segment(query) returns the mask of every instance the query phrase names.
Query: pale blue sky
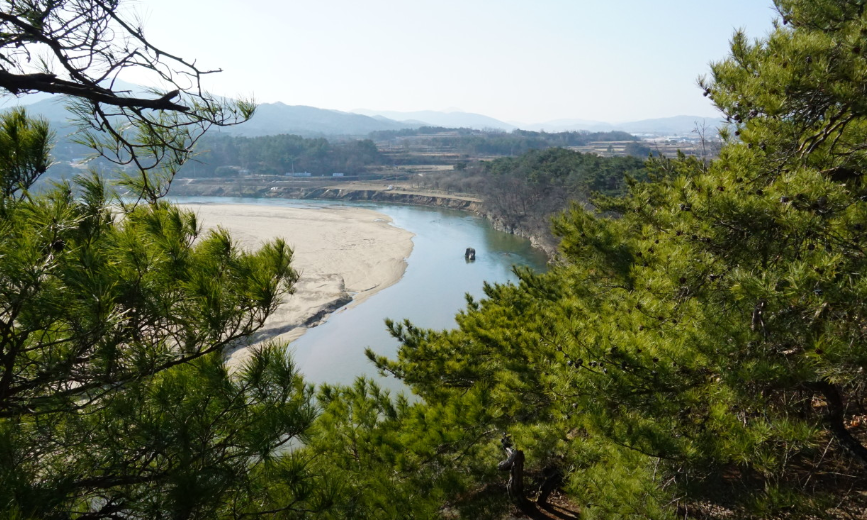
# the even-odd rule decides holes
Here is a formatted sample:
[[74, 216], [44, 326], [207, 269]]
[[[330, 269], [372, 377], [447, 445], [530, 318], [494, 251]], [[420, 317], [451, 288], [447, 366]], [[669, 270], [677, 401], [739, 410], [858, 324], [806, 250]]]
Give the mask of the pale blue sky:
[[256, 100], [350, 111], [359, 108], [399, 111], [457, 109], [485, 114], [502, 120], [535, 123], [559, 119], [621, 121], [680, 115], [715, 116], [716, 112], [695, 84], [698, 76], [707, 72], [709, 63], [727, 56], [729, 39], [736, 28], [744, 28], [751, 37], [761, 37], [770, 32], [775, 14], [771, 0], [304, 0], [136, 0], [129, 5], [143, 17], [146, 35], [164, 48], [197, 60], [204, 67], [220, 67], [225, 71], [207, 80], [206, 87], [221, 95], [255, 94]]

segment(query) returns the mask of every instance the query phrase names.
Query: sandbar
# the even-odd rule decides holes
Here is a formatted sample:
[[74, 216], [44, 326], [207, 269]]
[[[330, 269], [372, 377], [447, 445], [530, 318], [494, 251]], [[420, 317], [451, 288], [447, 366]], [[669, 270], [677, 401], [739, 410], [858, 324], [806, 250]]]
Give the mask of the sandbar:
[[337, 206], [302, 208], [233, 204], [181, 204], [180, 206], [195, 213], [204, 232], [219, 226], [225, 228], [239, 245], [247, 249], [254, 249], [275, 238], [282, 237], [293, 250], [292, 266], [300, 275], [293, 294], [288, 296], [260, 330], [246, 344], [237, 346], [226, 353], [228, 365], [237, 367], [251, 354], [250, 346], [270, 339], [286, 342], [297, 339], [309, 328], [322, 322], [335, 310], [354, 306], [401, 279], [407, 266], [406, 259], [411, 254], [413, 233], [392, 225], [389, 216], [364, 208]]

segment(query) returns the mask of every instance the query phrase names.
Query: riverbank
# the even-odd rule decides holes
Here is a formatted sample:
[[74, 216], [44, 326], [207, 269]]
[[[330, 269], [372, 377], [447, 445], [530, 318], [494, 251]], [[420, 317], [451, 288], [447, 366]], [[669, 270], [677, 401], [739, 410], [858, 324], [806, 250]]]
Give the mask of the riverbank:
[[374, 188], [368, 183], [360, 183], [351, 182], [307, 187], [297, 186], [296, 181], [288, 182], [274, 181], [266, 183], [255, 180], [249, 180], [232, 182], [221, 179], [177, 179], [172, 187], [171, 195], [185, 197], [230, 197], [275, 198], [302, 200], [338, 200], [358, 202], [374, 202], [455, 209], [470, 212], [485, 218], [498, 230], [528, 239], [536, 248], [545, 253], [549, 260], [555, 260], [557, 253], [557, 245], [548, 234], [534, 232], [518, 225], [510, 225], [486, 211], [481, 199], [459, 194], [443, 194], [420, 190], [406, 190], [399, 186], [390, 188], [387, 184]]
[[[350, 207], [304, 208], [223, 204], [182, 204], [181, 206], [194, 212], [205, 230], [220, 227], [227, 229], [240, 246], [250, 249], [258, 248], [266, 241], [281, 237], [293, 248], [292, 266], [300, 275], [294, 291], [251, 339], [251, 344], [266, 340], [289, 341], [297, 339], [309, 328], [321, 323], [334, 311], [348, 304], [354, 306], [401, 279], [406, 268], [406, 260], [413, 248], [413, 233], [393, 226], [390, 217], [368, 209]], [[242, 363], [250, 354], [249, 345], [243, 345], [228, 353], [230, 366]]]
[[264, 182], [253, 179], [233, 182], [219, 179], [177, 179], [172, 186], [171, 195], [183, 197], [230, 197], [279, 198], [301, 200], [339, 200], [359, 202], [379, 202], [455, 209], [479, 213], [482, 208], [481, 199], [460, 195], [445, 195], [423, 190], [415, 190], [411, 191], [383, 184], [359, 183], [354, 182], [309, 186], [297, 186], [294, 182], [277, 181]]

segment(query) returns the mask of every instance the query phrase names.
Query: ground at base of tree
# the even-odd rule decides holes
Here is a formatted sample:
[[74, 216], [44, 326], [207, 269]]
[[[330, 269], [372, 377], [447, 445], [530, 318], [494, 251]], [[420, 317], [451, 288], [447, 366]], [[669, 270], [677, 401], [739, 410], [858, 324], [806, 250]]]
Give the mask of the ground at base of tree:
[[548, 519], [559, 520], [571, 520], [580, 518], [580, 508], [573, 502], [564, 495], [558, 492], [554, 492], [549, 497], [547, 501], [544, 505], [539, 505], [534, 501], [529, 503], [525, 510], [522, 510], [517, 507], [513, 506], [513, 511], [503, 520], [521, 520], [525, 519], [542, 520]]

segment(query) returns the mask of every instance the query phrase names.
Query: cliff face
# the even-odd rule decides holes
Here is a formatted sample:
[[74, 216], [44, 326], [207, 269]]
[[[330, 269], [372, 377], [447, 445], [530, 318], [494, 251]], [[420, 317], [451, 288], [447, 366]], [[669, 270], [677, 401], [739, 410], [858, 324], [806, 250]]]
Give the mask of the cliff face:
[[555, 238], [552, 235], [541, 230], [533, 230], [518, 224], [510, 223], [491, 213], [482, 211], [483, 212], [475, 212], [489, 221], [494, 229], [524, 238], [530, 241], [533, 247], [544, 252], [550, 261], [556, 259], [558, 252], [558, 245]]

